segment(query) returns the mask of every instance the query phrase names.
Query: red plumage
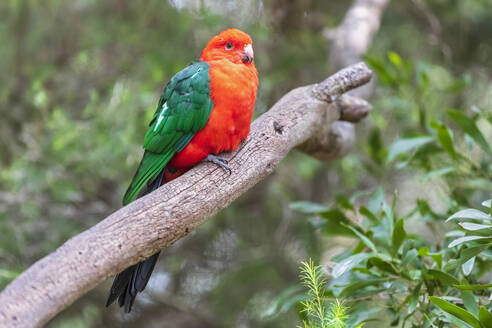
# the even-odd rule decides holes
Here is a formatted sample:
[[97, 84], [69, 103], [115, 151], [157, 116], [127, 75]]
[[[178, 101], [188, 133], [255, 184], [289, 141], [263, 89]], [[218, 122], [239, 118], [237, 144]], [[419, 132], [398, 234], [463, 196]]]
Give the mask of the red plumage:
[[[218, 154], [224, 151], [232, 151], [236, 149], [241, 141], [248, 136], [257, 93], [258, 81], [257, 71], [252, 60], [252, 42], [250, 37], [245, 33], [236, 29], [229, 29], [212, 38], [205, 49], [201, 52], [200, 60], [206, 61], [210, 66], [210, 95], [214, 103], [214, 107], [204, 128], [197, 133], [183, 150], [173, 156], [168, 165], [166, 172], [166, 181], [173, 179], [185, 172], [190, 168], [204, 159], [210, 154]], [[251, 61], [244, 61], [245, 52], [250, 51]], [[233, 50], [226, 50], [227, 42], [233, 43]]]

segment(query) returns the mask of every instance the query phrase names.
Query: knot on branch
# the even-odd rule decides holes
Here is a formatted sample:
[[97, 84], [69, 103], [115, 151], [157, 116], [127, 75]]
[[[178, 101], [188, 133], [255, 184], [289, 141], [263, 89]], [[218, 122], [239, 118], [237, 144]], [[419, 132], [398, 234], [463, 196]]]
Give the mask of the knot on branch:
[[299, 150], [321, 160], [326, 161], [346, 155], [355, 146], [355, 127], [351, 122], [355, 123], [366, 117], [372, 107], [367, 101], [350, 95], [341, 95], [334, 103], [329, 106], [327, 110], [338, 110], [340, 114], [340, 121], [331, 122], [326, 118], [329, 116], [324, 116], [325, 120], [319, 124], [317, 129], [309, 139], [298, 147]]
[[363, 62], [355, 64], [341, 70], [326, 79], [322, 82], [315, 85], [312, 89], [312, 93], [313, 97], [324, 102], [331, 103], [337, 99], [342, 94], [348, 91], [368, 83], [372, 77], [372, 73], [368, 66]]

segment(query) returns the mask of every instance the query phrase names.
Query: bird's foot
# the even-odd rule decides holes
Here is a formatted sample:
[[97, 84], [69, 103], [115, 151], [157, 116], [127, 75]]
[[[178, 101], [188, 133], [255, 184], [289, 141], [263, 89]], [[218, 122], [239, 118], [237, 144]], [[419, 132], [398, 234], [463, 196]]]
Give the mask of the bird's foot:
[[220, 157], [216, 156], [212, 154], [209, 154], [206, 158], [205, 160], [213, 163], [221, 167], [229, 172], [229, 175], [232, 174], [232, 171], [229, 165], [227, 160]]

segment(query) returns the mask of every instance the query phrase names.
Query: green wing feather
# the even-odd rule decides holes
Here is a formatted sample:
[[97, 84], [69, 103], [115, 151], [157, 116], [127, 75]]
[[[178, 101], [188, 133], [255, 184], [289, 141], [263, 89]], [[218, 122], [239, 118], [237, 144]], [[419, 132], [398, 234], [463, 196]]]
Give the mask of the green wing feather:
[[213, 107], [213, 103], [210, 97], [210, 90], [209, 65], [205, 62], [199, 62], [189, 66], [175, 75], [169, 82], [160, 98], [157, 109], [150, 123], [144, 139], [144, 146], [145, 152], [139, 167], [123, 199], [123, 205], [128, 204], [136, 198], [144, 186], [155, 179], [174, 155], [185, 147], [197, 132], [205, 126]]

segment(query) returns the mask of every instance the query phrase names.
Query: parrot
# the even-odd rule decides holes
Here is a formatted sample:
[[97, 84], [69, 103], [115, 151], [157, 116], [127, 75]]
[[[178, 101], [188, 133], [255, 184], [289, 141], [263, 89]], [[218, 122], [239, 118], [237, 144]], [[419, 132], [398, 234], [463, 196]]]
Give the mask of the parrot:
[[[211, 38], [197, 59], [170, 79], [163, 91], [144, 138], [144, 153], [139, 166], [123, 198], [123, 206], [157, 189], [162, 185], [178, 177], [202, 161], [209, 161], [231, 172], [228, 161], [217, 155], [223, 152], [236, 150], [241, 142], [249, 135], [258, 86], [258, 73], [254, 64], [254, 55], [252, 39], [248, 34], [240, 30], [232, 28], [223, 31]], [[145, 289], [160, 253], [158, 252], [147, 259], [129, 267], [115, 276], [106, 304], [107, 307], [117, 300], [126, 313], [130, 313], [137, 294]]]

